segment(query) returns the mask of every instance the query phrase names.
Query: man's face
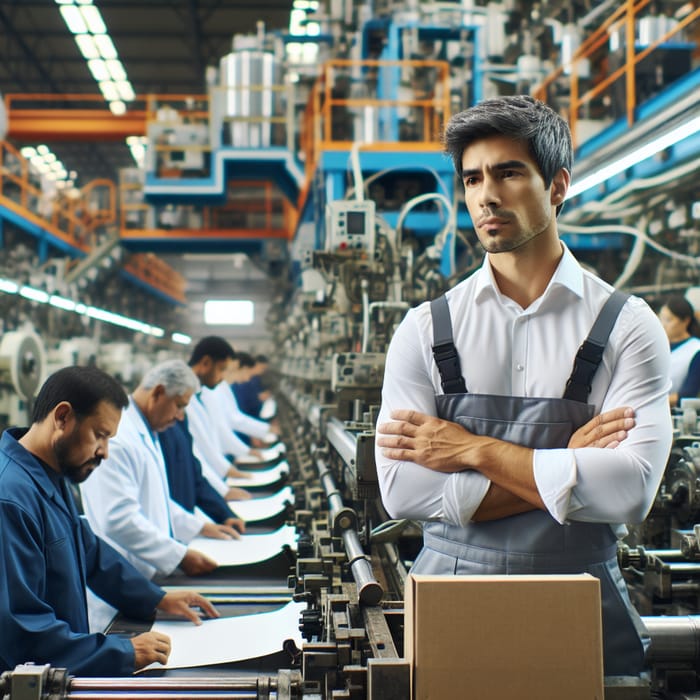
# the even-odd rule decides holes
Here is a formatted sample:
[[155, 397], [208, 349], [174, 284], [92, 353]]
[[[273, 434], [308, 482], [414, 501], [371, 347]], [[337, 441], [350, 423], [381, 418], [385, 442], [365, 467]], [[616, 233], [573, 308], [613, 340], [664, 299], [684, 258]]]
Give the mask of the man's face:
[[568, 173], [563, 169], [556, 175], [552, 184], [547, 188], [535, 162], [524, 143], [502, 136], [493, 136], [473, 142], [465, 149], [462, 157], [463, 179], [465, 190], [465, 201], [479, 240], [487, 252], [494, 253], [514, 251], [529, 243], [544, 233], [556, 234], [555, 205], [562, 202], [568, 186]]
[[84, 482], [102, 460], [108, 457], [108, 439], [116, 434], [122, 411], [109, 402], [100, 401], [92, 414], [81, 419], [72, 413], [66, 424], [65, 434], [57, 438], [53, 447], [57, 465], [61, 473], [75, 483]]
[[183, 395], [168, 396], [161, 385], [154, 388], [148, 410], [147, 419], [152, 429], [156, 432], [161, 432], [174, 425], [176, 421], [184, 419], [184, 411], [192, 396], [193, 391], [186, 391]]
[[199, 370], [197, 373], [200, 381], [203, 386], [212, 389], [218, 385], [224, 377], [224, 375], [231, 360], [227, 359], [216, 361], [207, 356], [201, 361]]

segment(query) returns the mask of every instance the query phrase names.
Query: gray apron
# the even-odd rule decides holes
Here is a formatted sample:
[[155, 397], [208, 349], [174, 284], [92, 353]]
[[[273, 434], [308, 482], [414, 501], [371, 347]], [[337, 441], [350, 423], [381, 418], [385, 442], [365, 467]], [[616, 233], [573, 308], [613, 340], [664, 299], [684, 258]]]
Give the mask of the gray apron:
[[[616, 558], [617, 540], [609, 525], [573, 521], [561, 526], [547, 511], [535, 510], [488, 522], [471, 522], [465, 528], [434, 520], [424, 524], [424, 546], [410, 571], [423, 574], [574, 574], [587, 572], [601, 580], [604, 663], [606, 675], [637, 675], [642, 671], [646, 631], [640, 618], [632, 606]], [[531, 448], [565, 448], [572, 434], [594, 416], [594, 406], [586, 404], [593, 376], [599, 364], [609, 335], [628, 296], [615, 291], [602, 309], [587, 339], [579, 349], [563, 398], [543, 398], [469, 394], [464, 384], [457, 352], [453, 342], [452, 327], [446, 297], [441, 297], [431, 303], [434, 333], [433, 352], [441, 377], [444, 394], [435, 396], [438, 417], [458, 423], [474, 434], [487, 435]]]

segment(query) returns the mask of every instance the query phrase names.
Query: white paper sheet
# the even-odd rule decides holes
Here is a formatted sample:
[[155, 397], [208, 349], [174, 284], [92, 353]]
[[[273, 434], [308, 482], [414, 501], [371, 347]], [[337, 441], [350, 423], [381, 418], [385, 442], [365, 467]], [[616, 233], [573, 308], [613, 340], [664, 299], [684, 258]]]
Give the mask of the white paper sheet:
[[243, 488], [257, 486], [264, 486], [276, 483], [285, 475], [289, 473], [290, 469], [288, 462], [283, 461], [278, 464], [268, 469], [248, 472], [246, 477], [231, 477], [227, 478], [227, 483], [229, 487], [241, 487]]
[[295, 551], [298, 537], [293, 526], [284, 525], [272, 533], [243, 535], [237, 540], [223, 540], [200, 537], [196, 537], [189, 543], [187, 547], [200, 551], [218, 562], [219, 566], [233, 566], [257, 563], [270, 559], [279, 554], [283, 546], [288, 545]]
[[265, 448], [256, 448], [260, 455], [260, 457], [248, 455], [244, 455], [236, 458], [236, 462], [240, 464], [258, 464], [274, 460], [283, 455], [286, 451], [286, 446], [281, 442], [280, 442], [271, 447]]
[[188, 621], [156, 621], [151, 630], [168, 635], [171, 640], [171, 652], [166, 666], [155, 662], [146, 669], [183, 668], [235, 662], [276, 653], [282, 651], [284, 642], [291, 638], [300, 649], [303, 642], [298, 626], [301, 613], [307, 606], [303, 603], [291, 602], [278, 610], [250, 615], [205, 620], [199, 627]]
[[285, 486], [276, 493], [268, 496], [248, 500], [230, 501], [229, 505], [233, 513], [247, 522], [254, 522], [264, 520], [275, 516], [282, 512], [285, 508], [285, 503], [294, 501], [293, 492], [291, 486]]

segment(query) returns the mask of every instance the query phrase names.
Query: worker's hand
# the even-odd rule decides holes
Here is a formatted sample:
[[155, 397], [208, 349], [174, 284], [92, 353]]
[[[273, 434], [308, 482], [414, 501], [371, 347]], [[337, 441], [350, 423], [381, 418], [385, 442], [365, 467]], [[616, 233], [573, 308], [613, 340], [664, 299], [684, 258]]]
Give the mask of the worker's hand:
[[378, 426], [376, 444], [382, 448], [382, 454], [389, 459], [400, 461], [409, 461], [437, 471], [448, 472], [461, 471], [469, 466], [465, 461], [465, 448], [474, 436], [458, 424], [412, 410], [398, 410], [391, 413], [391, 421]]
[[170, 637], [164, 634], [156, 632], [148, 632], [137, 635], [129, 640], [132, 644], [134, 648], [134, 658], [135, 670], [139, 670], [152, 663], [157, 662], [162, 664], [166, 664], [171, 650], [171, 644]]
[[[187, 590], [179, 590], [166, 593], [157, 606], [158, 609], [171, 615], [181, 616], [190, 620], [196, 625], [200, 625], [202, 616], [213, 618], [217, 618], [221, 615], [211, 603], [211, 602], [198, 593]], [[194, 609], [199, 608], [201, 613]]]
[[576, 431], [569, 440], [568, 448], [594, 447], [611, 449], [616, 447], [627, 438], [629, 430], [636, 426], [634, 409], [627, 407], [623, 407], [604, 412], [596, 416]]
[[218, 563], [203, 553], [193, 549], [187, 549], [185, 555], [178, 566], [189, 576], [196, 576], [209, 573], [218, 567]]
[[231, 487], [228, 491], [225, 496], [225, 500], [230, 501], [244, 500], [248, 500], [252, 498], [252, 496], [249, 492], [244, 489], [236, 487]]
[[234, 528], [240, 533], [245, 533], [246, 529], [245, 522], [243, 519], [233, 517], [227, 518], [224, 522], [224, 524], [232, 528]]
[[277, 435], [281, 434], [280, 424], [278, 418], [274, 418], [269, 421], [269, 430]]
[[232, 527], [222, 524], [218, 524], [209, 522], [204, 524], [199, 534], [204, 537], [216, 539], [224, 539], [228, 540], [233, 539], [239, 539], [240, 535], [238, 531]]
[[243, 471], [232, 465], [227, 472], [225, 476], [232, 478], [252, 478], [252, 473], [249, 471]]

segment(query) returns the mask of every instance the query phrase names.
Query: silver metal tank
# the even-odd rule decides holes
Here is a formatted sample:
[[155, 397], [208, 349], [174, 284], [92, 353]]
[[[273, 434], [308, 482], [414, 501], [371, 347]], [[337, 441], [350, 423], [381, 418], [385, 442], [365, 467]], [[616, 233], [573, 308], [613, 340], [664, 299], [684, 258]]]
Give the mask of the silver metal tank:
[[273, 52], [261, 49], [259, 39], [254, 36], [236, 36], [233, 43], [233, 51], [220, 59], [219, 83], [223, 93], [223, 119], [228, 122], [230, 145], [237, 147], [265, 147], [271, 145], [272, 124], [264, 117], [281, 116], [282, 110], [281, 93], [272, 89], [281, 84], [281, 67], [278, 63]]

